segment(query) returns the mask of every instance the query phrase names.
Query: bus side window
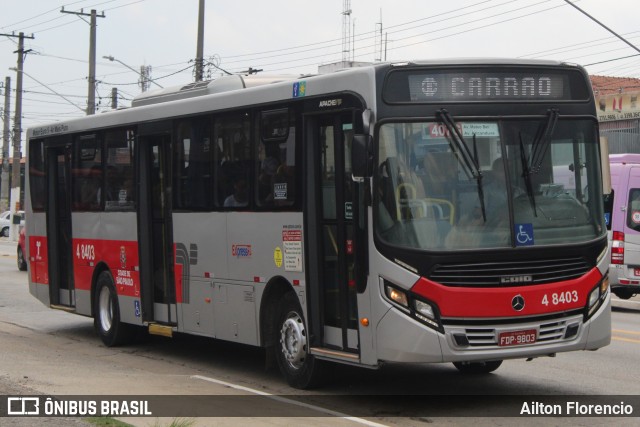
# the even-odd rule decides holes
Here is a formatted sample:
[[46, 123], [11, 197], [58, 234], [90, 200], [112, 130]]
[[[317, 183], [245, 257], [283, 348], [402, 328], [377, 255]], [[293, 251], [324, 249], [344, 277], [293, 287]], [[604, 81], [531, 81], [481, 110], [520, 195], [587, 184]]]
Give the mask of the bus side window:
[[215, 178], [215, 199], [217, 207], [228, 208], [246, 208], [249, 204], [249, 193], [251, 152], [250, 145], [250, 116], [246, 113], [234, 113], [229, 115], [217, 117], [214, 124], [215, 160], [216, 169]]
[[78, 137], [74, 152], [72, 162], [72, 177], [73, 189], [72, 210], [77, 211], [96, 211], [101, 210], [102, 204], [101, 190], [103, 187], [103, 178], [102, 149], [100, 141], [96, 135], [84, 135]]
[[32, 208], [34, 212], [40, 212], [45, 210], [45, 177], [44, 154], [44, 143], [42, 139], [38, 141], [31, 141], [29, 147], [29, 170], [30, 192]]
[[105, 210], [133, 210], [135, 206], [134, 165], [134, 141], [135, 135], [133, 130], [120, 129], [122, 130], [109, 131], [105, 135], [106, 168], [105, 175]]
[[256, 175], [256, 196], [258, 206], [273, 208], [291, 207], [295, 203], [296, 159], [296, 138], [295, 117], [292, 110], [286, 109], [278, 109], [280, 110], [265, 111], [261, 113], [259, 139], [257, 147]]
[[211, 138], [210, 116], [181, 120], [176, 127], [176, 142], [174, 152], [174, 206], [179, 209], [192, 210], [198, 210], [209, 209], [213, 207], [213, 168], [214, 162]]

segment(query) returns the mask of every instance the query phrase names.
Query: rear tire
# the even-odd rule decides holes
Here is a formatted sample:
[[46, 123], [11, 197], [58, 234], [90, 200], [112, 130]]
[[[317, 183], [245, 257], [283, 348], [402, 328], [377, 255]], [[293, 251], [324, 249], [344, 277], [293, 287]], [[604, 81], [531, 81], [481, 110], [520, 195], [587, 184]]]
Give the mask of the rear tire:
[[626, 300], [630, 299], [634, 294], [633, 292], [627, 289], [616, 289], [618, 290], [613, 290], [613, 292], [617, 297], [621, 299]]
[[133, 325], [126, 324], [121, 322], [119, 309], [118, 298], [116, 293], [112, 276], [108, 271], [103, 271], [97, 278], [94, 300], [94, 327], [104, 344], [108, 347], [121, 345], [128, 342], [133, 338], [135, 330]]
[[18, 245], [17, 252], [17, 265], [19, 270], [22, 271], [26, 271], [27, 269], [27, 263], [24, 257], [24, 254], [21, 247], [19, 246]]
[[315, 387], [319, 384], [324, 364], [309, 353], [309, 339], [304, 319], [300, 305], [295, 294], [289, 292], [284, 295], [276, 320], [277, 343], [274, 349], [277, 362], [280, 370], [290, 386], [300, 389], [307, 389]]
[[485, 374], [493, 372], [501, 366], [502, 360], [497, 361], [470, 362], [453, 362], [454, 366], [461, 372], [465, 374]]

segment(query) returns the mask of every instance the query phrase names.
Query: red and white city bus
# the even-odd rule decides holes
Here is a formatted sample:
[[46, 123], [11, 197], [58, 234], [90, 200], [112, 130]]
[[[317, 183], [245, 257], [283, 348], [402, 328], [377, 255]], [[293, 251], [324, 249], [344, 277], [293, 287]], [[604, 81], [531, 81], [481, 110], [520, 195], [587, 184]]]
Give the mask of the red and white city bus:
[[28, 131], [27, 238], [30, 292], [49, 307], [93, 317], [97, 333], [108, 347], [132, 341], [136, 328], [167, 336], [180, 332], [264, 347], [273, 352], [287, 381], [295, 387], [312, 387], [327, 361], [375, 368], [385, 363], [453, 362], [462, 372], [493, 372], [505, 359], [532, 358], [576, 350], [594, 350], [610, 343], [610, 297], [596, 108], [588, 76], [580, 66], [548, 61], [465, 60], [380, 64], [325, 75], [298, 77], [226, 76], [216, 80], [143, 94], [127, 109], [33, 128]]

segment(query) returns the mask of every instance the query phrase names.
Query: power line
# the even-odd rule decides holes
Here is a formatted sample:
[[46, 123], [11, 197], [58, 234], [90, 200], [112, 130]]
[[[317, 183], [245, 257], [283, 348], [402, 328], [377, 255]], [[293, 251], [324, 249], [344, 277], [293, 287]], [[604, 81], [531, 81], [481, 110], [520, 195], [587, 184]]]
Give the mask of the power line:
[[640, 53], [640, 49], [615, 32], [604, 24], [589, 14], [585, 11], [574, 4], [568, 0], [564, 0], [565, 2], [573, 7], [588, 17], [599, 25], [605, 29], [635, 50]]

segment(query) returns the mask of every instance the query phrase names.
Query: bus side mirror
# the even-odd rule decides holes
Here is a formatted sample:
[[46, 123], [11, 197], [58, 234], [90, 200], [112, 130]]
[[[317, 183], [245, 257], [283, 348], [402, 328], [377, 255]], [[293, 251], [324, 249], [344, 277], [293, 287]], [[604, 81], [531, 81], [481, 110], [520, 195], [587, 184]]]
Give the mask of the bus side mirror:
[[373, 155], [372, 149], [373, 145], [373, 141], [371, 135], [361, 134], [357, 134], [353, 136], [351, 159], [352, 159], [352, 172], [354, 180], [361, 180], [369, 177], [372, 175]]

